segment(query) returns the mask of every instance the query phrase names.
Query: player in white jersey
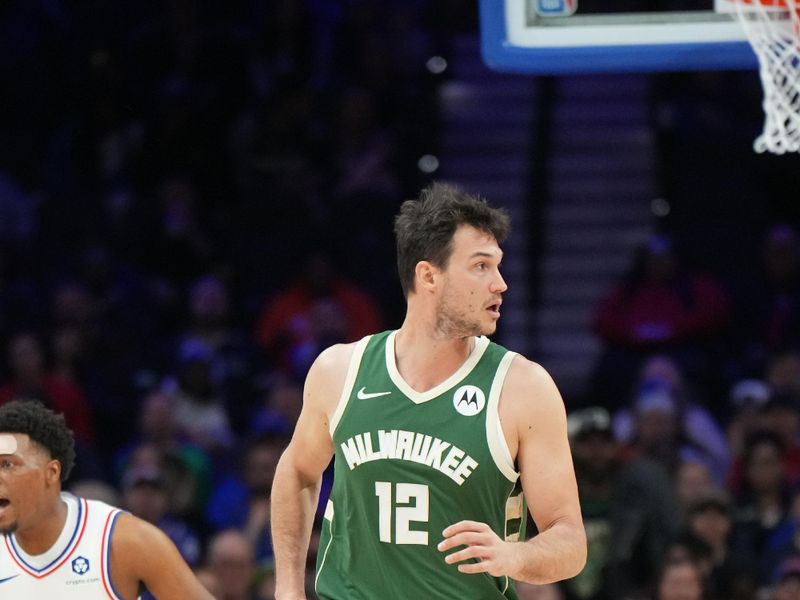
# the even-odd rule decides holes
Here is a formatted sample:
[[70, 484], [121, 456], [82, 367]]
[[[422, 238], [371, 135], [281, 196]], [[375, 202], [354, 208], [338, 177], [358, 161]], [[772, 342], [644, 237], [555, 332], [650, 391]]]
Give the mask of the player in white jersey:
[[35, 401], [12, 401], [0, 407], [0, 597], [12, 599], [107, 600], [134, 600], [145, 588], [159, 600], [214, 600], [197, 579], [167, 536], [153, 525], [107, 504], [76, 497], [62, 492], [61, 487], [73, 466], [75, 457], [73, 434], [66, 426], [64, 419]]

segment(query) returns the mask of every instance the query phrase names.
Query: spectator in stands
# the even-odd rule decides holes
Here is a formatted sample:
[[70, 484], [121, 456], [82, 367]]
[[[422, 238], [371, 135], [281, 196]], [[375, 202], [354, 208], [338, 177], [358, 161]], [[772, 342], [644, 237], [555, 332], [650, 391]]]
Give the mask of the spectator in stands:
[[728, 419], [726, 435], [729, 450], [734, 464], [739, 460], [743, 453], [745, 442], [753, 434], [762, 427], [761, 409], [769, 400], [772, 393], [770, 387], [765, 381], [757, 379], [743, 379], [734, 383], [729, 390], [729, 399], [730, 415]]
[[[704, 462], [717, 484], [722, 484], [728, 472], [730, 460], [730, 454], [723, 428], [695, 391], [689, 384], [683, 371], [675, 360], [667, 356], [657, 354], [648, 358], [642, 363], [636, 383], [633, 406], [620, 408], [614, 415], [614, 426], [617, 439], [626, 444], [633, 444], [635, 436], [644, 434], [646, 439], [639, 444], [644, 448], [650, 445], [649, 437], [664, 435], [666, 440], [652, 442], [663, 446], [662, 450], [671, 453], [672, 457], [662, 456], [675, 469], [684, 462]], [[669, 437], [674, 438], [667, 443]]]
[[141, 203], [137, 232], [144, 230], [150, 232], [147, 244], [135, 246], [135, 260], [146, 270], [149, 319], [158, 336], [168, 340], [179, 334], [181, 326], [185, 323], [184, 292], [192, 281], [209, 271], [216, 263], [216, 248], [207, 230], [207, 212], [203, 211], [199, 197], [201, 193], [197, 183], [190, 174], [171, 173], [159, 174], [159, 180], [151, 184], [155, 198], [148, 198]]
[[671, 541], [667, 549], [664, 562], [668, 563], [684, 561], [688, 561], [697, 567], [703, 580], [706, 585], [713, 568], [713, 548], [702, 539], [684, 531]]
[[160, 390], [172, 396], [175, 402], [175, 417], [179, 429], [186, 438], [210, 454], [214, 455], [230, 448], [235, 443], [235, 436], [232, 430], [221, 388], [215, 380], [212, 370], [213, 355], [206, 344], [189, 338], [181, 345], [176, 373], [165, 380]]
[[0, 405], [14, 398], [24, 398], [37, 399], [57, 412], [64, 413], [69, 426], [75, 433], [78, 440], [85, 444], [91, 444], [93, 440], [92, 426], [89, 408], [82, 390], [73, 383], [49, 371], [46, 366], [44, 351], [38, 337], [30, 332], [23, 332], [14, 336], [8, 341], [7, 356], [12, 378], [0, 388]]
[[162, 457], [171, 456], [173, 461], [181, 465], [180, 471], [185, 473], [192, 486], [184, 494], [190, 498], [191, 508], [186, 509], [191, 513], [199, 513], [207, 500], [210, 492], [213, 475], [213, 465], [210, 455], [197, 445], [191, 442], [178, 425], [176, 411], [176, 401], [174, 397], [159, 390], [154, 390], [146, 395], [141, 402], [135, 435], [128, 443], [117, 450], [114, 457], [114, 467], [117, 473], [121, 474], [132, 460], [134, 455], [143, 448], [156, 452]]
[[770, 600], [800, 600], [800, 555], [796, 555], [786, 559], [775, 569], [773, 590], [773, 594]]
[[737, 329], [741, 332], [741, 352], [745, 360], [745, 368], [762, 370], [770, 356], [795, 349], [800, 341], [800, 239], [794, 227], [786, 222], [773, 225], [765, 234], [762, 241], [760, 269], [756, 277], [742, 283], [742, 289], [738, 299]]
[[229, 529], [216, 533], [208, 542], [207, 567], [217, 578], [221, 592], [217, 600], [259, 600], [253, 591], [256, 575], [256, 566], [251, 545], [245, 535], [236, 529]]
[[[50, 345], [53, 352], [53, 368], [84, 391], [94, 426], [96, 444], [100, 452], [112, 451], [119, 439], [127, 437], [134, 413], [133, 372], [140, 360], [145, 342], [133, 315], [143, 312], [135, 303], [128, 303], [121, 292], [109, 293], [95, 292], [83, 280], [67, 279], [54, 288], [50, 307], [51, 333]], [[153, 351], [152, 339], [149, 351]]]
[[667, 562], [663, 567], [657, 582], [655, 600], [705, 600], [705, 586], [700, 568], [690, 560], [680, 559]]
[[80, 330], [73, 326], [62, 326], [54, 330], [50, 339], [51, 351], [53, 358], [53, 374], [73, 383], [79, 385], [86, 356], [83, 337]]
[[256, 434], [260, 432], [279, 433], [283, 434], [292, 432], [299, 416], [302, 406], [302, 386], [284, 377], [277, 377], [268, 390], [262, 406], [256, 410], [251, 419], [251, 433]]
[[749, 600], [753, 598], [756, 589], [755, 578], [751, 564], [745, 563], [731, 552], [731, 535], [733, 523], [733, 506], [729, 495], [722, 488], [712, 488], [696, 498], [688, 508], [686, 520], [686, 526], [689, 534], [706, 543], [711, 550], [711, 568], [707, 578], [709, 589], [715, 598], [731, 600]]
[[675, 487], [679, 503], [683, 514], [687, 513], [690, 507], [699, 499], [705, 496], [717, 486], [707, 464], [699, 460], [690, 458], [680, 461], [675, 478]]
[[231, 323], [232, 298], [227, 285], [222, 278], [214, 275], [205, 275], [192, 283], [189, 289], [188, 316], [188, 327], [179, 336], [178, 353], [191, 345], [206, 349], [209, 357], [211, 376], [226, 402], [225, 409], [232, 422], [232, 426], [237, 434], [244, 434], [253, 409], [255, 393], [252, 379], [256, 370], [255, 351], [248, 335], [241, 331]]
[[771, 569], [796, 556], [800, 556], [800, 490], [795, 488], [792, 497], [788, 514], [775, 530], [766, 542], [766, 550], [761, 559], [761, 563], [765, 572], [769, 573]]
[[125, 439], [132, 431], [137, 403], [136, 374], [143, 364], [143, 357], [153, 354], [158, 345], [158, 336], [154, 330], [142, 274], [135, 269], [122, 267], [107, 245], [88, 243], [80, 249], [70, 272], [75, 272], [74, 278], [67, 279], [55, 288], [50, 311], [50, 343], [53, 354], [53, 368], [80, 385], [85, 391], [92, 414], [98, 450], [104, 454], [112, 454], [121, 438]]
[[800, 399], [796, 396], [778, 392], [761, 408], [761, 427], [768, 431], [774, 432], [779, 438], [783, 446], [787, 483], [792, 487], [800, 484]]
[[256, 338], [260, 345], [273, 356], [286, 372], [301, 380], [311, 363], [322, 349], [334, 343], [355, 341], [368, 334], [382, 328], [380, 311], [372, 298], [338, 271], [332, 259], [324, 253], [312, 253], [306, 262], [300, 275], [290, 286], [273, 297], [261, 309], [256, 330]]
[[645, 456], [661, 464], [674, 479], [677, 475], [679, 467], [685, 462], [702, 462], [717, 479], [722, 480], [727, 457], [715, 456], [707, 443], [712, 436], [716, 439], [715, 430], [710, 430], [707, 439], [702, 438], [702, 431], [696, 430], [693, 437], [689, 435], [685, 418], [684, 407], [673, 391], [664, 387], [659, 381], [644, 386], [635, 399], [632, 411], [633, 423], [633, 430], [626, 447], [626, 454], [630, 456]]
[[[734, 525], [732, 536], [732, 548], [737, 557], [750, 564], [759, 565], [767, 550], [770, 537], [775, 533], [788, 513], [790, 499], [783, 454], [784, 449], [778, 436], [769, 432], [762, 432], [757, 434], [747, 442], [744, 457], [743, 486], [735, 500]], [[757, 574], [759, 584], [767, 584], [770, 574], [762, 567]]]
[[796, 396], [800, 396], [800, 351], [796, 350], [789, 350], [784, 352], [771, 355], [768, 359], [766, 367], [766, 380], [774, 393], [779, 393]]
[[677, 506], [671, 481], [664, 467], [645, 457], [637, 457], [628, 462], [624, 461], [618, 444], [613, 436], [610, 415], [602, 407], [589, 407], [570, 414], [568, 421], [569, 432], [589, 550], [588, 566], [577, 577], [561, 584], [568, 599], [595, 600], [618, 598], [644, 590], [654, 576], [669, 543], [678, 531]]
[[171, 489], [167, 478], [157, 466], [133, 465], [124, 474], [122, 483], [123, 503], [124, 508], [133, 514], [157, 526], [173, 541], [183, 557], [190, 566], [198, 565], [201, 554], [201, 547], [198, 535], [184, 522], [169, 513]]
[[[775, 435], [782, 445], [782, 453], [786, 480], [789, 487], [797, 486], [800, 482], [800, 409], [797, 398], [793, 395], [778, 392], [771, 395], [770, 399], [766, 401], [761, 405], [753, 422], [755, 425], [752, 433], [757, 434], [763, 430]], [[729, 476], [729, 486], [732, 491], [736, 492], [740, 491], [743, 484], [744, 470], [744, 453], [743, 450], [733, 463]]]
[[167, 510], [170, 515], [184, 521], [199, 532], [203, 527], [201, 498], [197, 492], [199, 486], [194, 473], [188, 465], [181, 459], [180, 455], [170, 450], [165, 450], [152, 443], [144, 442], [131, 449], [119, 475], [119, 486], [124, 489], [125, 473], [140, 471], [149, 472], [157, 472], [166, 483], [168, 506]]
[[228, 475], [219, 482], [213, 491], [206, 507], [206, 520], [213, 531], [234, 528], [243, 531], [254, 552], [255, 560], [260, 564], [270, 564], [272, 560], [271, 538], [269, 533], [270, 499], [272, 483], [278, 460], [288, 441], [285, 435], [264, 434], [249, 440], [242, 455], [241, 472]]
[[568, 599], [597, 599], [607, 597], [608, 593], [605, 573], [612, 551], [612, 522], [613, 504], [618, 472], [620, 468], [620, 454], [611, 429], [610, 415], [602, 407], [589, 407], [570, 413], [568, 421], [569, 433], [588, 545], [587, 564], [578, 576], [561, 584]]
[[637, 372], [642, 359], [652, 353], [663, 353], [678, 359], [695, 374], [702, 375], [708, 358], [705, 344], [723, 331], [730, 321], [731, 303], [727, 293], [715, 278], [689, 269], [680, 262], [672, 241], [665, 235], [655, 235], [640, 250], [635, 263], [628, 275], [607, 294], [597, 306], [594, 322], [595, 330], [605, 343], [606, 350], [596, 368], [595, 384], [612, 404], [627, 396], [631, 382], [631, 373]]

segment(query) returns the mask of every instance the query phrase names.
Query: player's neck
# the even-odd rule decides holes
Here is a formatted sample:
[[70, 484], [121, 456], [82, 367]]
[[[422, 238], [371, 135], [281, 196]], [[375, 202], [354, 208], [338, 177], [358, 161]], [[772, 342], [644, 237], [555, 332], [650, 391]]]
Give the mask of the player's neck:
[[407, 319], [395, 337], [395, 357], [399, 373], [412, 388], [419, 392], [427, 391], [444, 381], [460, 368], [470, 355], [475, 345], [475, 338], [471, 336], [460, 338], [445, 338], [437, 334], [434, 329], [415, 324]]
[[20, 548], [26, 553], [33, 556], [42, 554], [51, 548], [57, 541], [65, 525], [68, 513], [68, 507], [60, 496], [51, 508], [44, 514], [30, 527], [20, 527], [14, 534], [15, 539]]

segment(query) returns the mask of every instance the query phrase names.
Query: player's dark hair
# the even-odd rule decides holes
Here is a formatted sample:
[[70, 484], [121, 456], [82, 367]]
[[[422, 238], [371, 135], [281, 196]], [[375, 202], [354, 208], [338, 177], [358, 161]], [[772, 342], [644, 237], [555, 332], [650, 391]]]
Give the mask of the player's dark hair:
[[415, 269], [419, 262], [425, 260], [440, 268], [445, 268], [452, 253], [452, 239], [457, 228], [462, 225], [468, 225], [491, 235], [500, 243], [506, 239], [510, 228], [510, 218], [505, 210], [492, 207], [482, 198], [467, 194], [452, 186], [439, 183], [434, 183], [421, 191], [418, 199], [404, 201], [395, 220], [394, 226], [397, 248], [397, 260], [400, 283], [405, 297], [414, 290]]
[[75, 460], [74, 434], [67, 426], [63, 415], [57, 414], [38, 401], [32, 400], [13, 400], [0, 407], [0, 433], [15, 433], [28, 435], [31, 440], [47, 450], [50, 454], [51, 458], [59, 461], [61, 465], [61, 481], [65, 482], [74, 466]]

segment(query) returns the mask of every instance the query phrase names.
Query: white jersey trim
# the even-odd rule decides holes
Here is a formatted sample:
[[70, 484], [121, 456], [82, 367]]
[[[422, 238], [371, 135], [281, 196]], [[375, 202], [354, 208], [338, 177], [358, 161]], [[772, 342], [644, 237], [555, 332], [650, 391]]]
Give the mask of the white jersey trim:
[[437, 397], [451, 388], [457, 383], [466, 377], [478, 363], [489, 345], [489, 339], [484, 336], [475, 337], [475, 346], [465, 362], [450, 376], [443, 382], [424, 392], [419, 392], [415, 390], [404, 380], [397, 367], [395, 348], [395, 338], [398, 331], [394, 330], [387, 338], [385, 351], [386, 355], [386, 366], [390, 377], [392, 381], [400, 391], [416, 404], [424, 403]]
[[499, 401], [505, 379], [511, 363], [517, 354], [509, 351], [502, 358], [495, 374], [491, 387], [487, 404], [486, 427], [486, 435], [490, 453], [498, 469], [510, 481], [515, 483], [519, 477], [519, 473], [515, 470], [515, 466], [503, 432], [499, 416]]
[[101, 571], [101, 575], [106, 592], [112, 600], [124, 600], [117, 591], [113, 583], [111, 568], [111, 549], [114, 529], [116, 525], [117, 519], [123, 512], [122, 510], [115, 510], [108, 515], [104, 527], [103, 537], [101, 551], [102, 566]]
[[41, 579], [55, 572], [68, 560], [82, 541], [88, 519], [88, 503], [85, 499], [76, 497], [70, 494], [64, 493], [60, 496], [67, 505], [67, 516], [64, 527], [57, 540], [52, 547], [40, 555], [34, 556], [28, 554], [17, 545], [14, 533], [3, 537], [10, 555], [19, 568], [36, 579]]
[[352, 394], [352, 392], [364, 352], [369, 341], [372, 336], [366, 336], [356, 343], [348, 368], [345, 380], [339, 401], [330, 419], [329, 429], [332, 439], [339, 423]]
[[316, 593], [317, 590], [317, 585], [319, 577], [324, 567], [328, 552], [333, 540], [333, 529], [334, 507], [332, 500], [328, 500], [324, 514], [324, 520], [328, 521], [329, 529], [329, 539], [319, 568], [316, 575], [314, 585]]

